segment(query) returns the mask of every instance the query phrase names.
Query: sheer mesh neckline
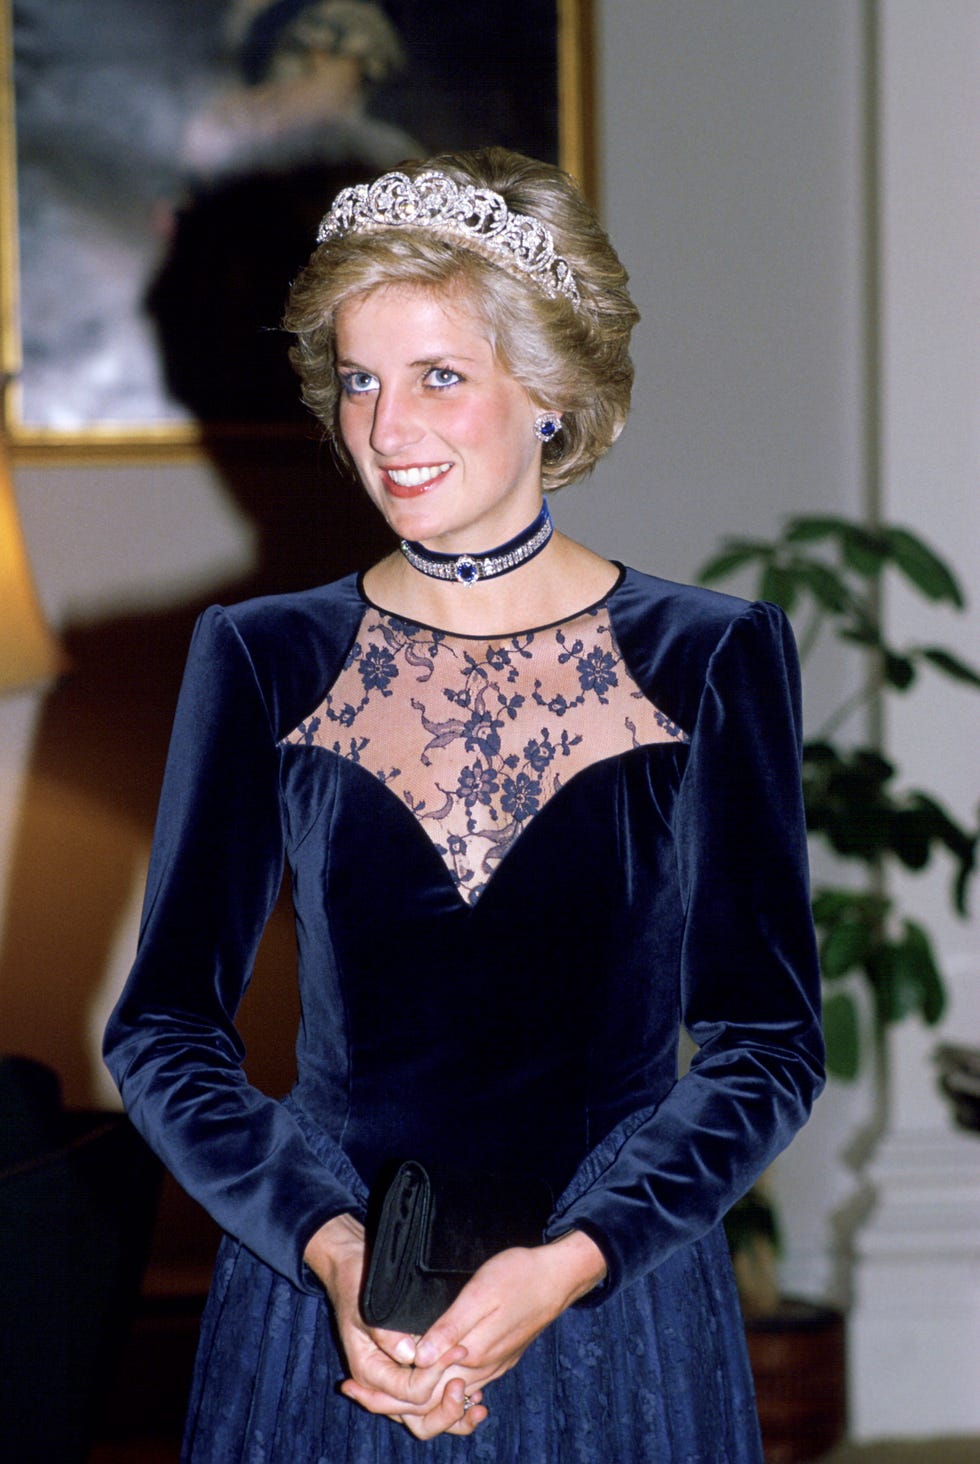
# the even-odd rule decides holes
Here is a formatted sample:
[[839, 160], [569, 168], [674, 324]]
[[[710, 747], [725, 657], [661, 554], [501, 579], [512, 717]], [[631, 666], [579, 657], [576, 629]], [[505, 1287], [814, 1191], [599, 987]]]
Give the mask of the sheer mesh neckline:
[[563, 617], [540, 625], [510, 630], [472, 633], [452, 631], [423, 622], [380, 605], [369, 596], [364, 586], [364, 574], [358, 573], [356, 583], [358, 595], [365, 607], [393, 621], [450, 639], [479, 641], [487, 643], [504, 641], [528, 635], [536, 635], [574, 622], [582, 617], [596, 612], [604, 608], [612, 597], [621, 587], [626, 574], [626, 566], [616, 560], [610, 560], [618, 572], [613, 584], [597, 599]]
[[320, 750], [366, 769], [415, 816], [442, 858], [462, 900], [475, 905], [499, 865], [533, 819], [571, 779], [592, 765], [653, 743], [687, 743], [689, 735], [649, 701], [635, 681], [616, 642], [606, 603], [608, 595], [594, 606], [544, 628], [498, 636], [459, 636], [409, 621], [368, 603], [342, 669], [315, 712], [283, 739], [284, 744]]

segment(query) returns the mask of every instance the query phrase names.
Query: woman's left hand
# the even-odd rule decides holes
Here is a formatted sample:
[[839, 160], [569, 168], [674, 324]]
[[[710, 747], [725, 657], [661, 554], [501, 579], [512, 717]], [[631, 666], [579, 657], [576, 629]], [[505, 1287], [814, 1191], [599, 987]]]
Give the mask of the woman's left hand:
[[[515, 1365], [531, 1343], [558, 1315], [602, 1280], [606, 1269], [602, 1254], [594, 1242], [581, 1231], [573, 1231], [555, 1242], [537, 1247], [509, 1249], [491, 1258], [476, 1272], [452, 1305], [415, 1345], [414, 1366], [425, 1369], [457, 1347], [466, 1347], [466, 1357], [452, 1367], [450, 1375], [464, 1379], [466, 1394], [471, 1396]], [[372, 1411], [388, 1411], [381, 1404], [388, 1402], [350, 1379], [343, 1384], [343, 1392]]]
[[328, 1221], [309, 1239], [303, 1258], [323, 1283], [332, 1305], [340, 1341], [351, 1376], [342, 1386], [342, 1392], [370, 1409], [396, 1419], [422, 1439], [444, 1432], [470, 1434], [486, 1415], [477, 1388], [468, 1390], [457, 1372], [458, 1363], [466, 1356], [463, 1348], [452, 1348], [427, 1369], [414, 1364], [414, 1339], [400, 1333], [368, 1328], [360, 1315], [359, 1296], [363, 1274], [365, 1250], [364, 1227], [348, 1213]]

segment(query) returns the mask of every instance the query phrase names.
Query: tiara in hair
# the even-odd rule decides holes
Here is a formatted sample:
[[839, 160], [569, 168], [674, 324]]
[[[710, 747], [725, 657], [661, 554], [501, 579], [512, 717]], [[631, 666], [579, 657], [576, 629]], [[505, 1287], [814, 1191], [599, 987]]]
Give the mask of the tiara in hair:
[[422, 228], [457, 241], [512, 272], [529, 279], [551, 299], [562, 295], [578, 307], [582, 300], [569, 262], [556, 252], [551, 231], [537, 218], [509, 210], [502, 196], [493, 190], [467, 185], [461, 186], [439, 170], [426, 170], [413, 179], [399, 171], [383, 174], [372, 183], [343, 188], [319, 226], [319, 243], [354, 232], [371, 232], [387, 228]]

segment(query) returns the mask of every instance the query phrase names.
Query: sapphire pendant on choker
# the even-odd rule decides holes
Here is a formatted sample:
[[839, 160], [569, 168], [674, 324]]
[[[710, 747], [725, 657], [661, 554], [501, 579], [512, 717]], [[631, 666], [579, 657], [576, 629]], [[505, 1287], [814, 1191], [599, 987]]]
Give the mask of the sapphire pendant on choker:
[[429, 550], [420, 542], [404, 540], [400, 543], [401, 552], [413, 567], [429, 577], [470, 585], [508, 573], [533, 558], [546, 546], [555, 529], [548, 505], [544, 501], [540, 512], [531, 525], [509, 541], [486, 553], [452, 555]]

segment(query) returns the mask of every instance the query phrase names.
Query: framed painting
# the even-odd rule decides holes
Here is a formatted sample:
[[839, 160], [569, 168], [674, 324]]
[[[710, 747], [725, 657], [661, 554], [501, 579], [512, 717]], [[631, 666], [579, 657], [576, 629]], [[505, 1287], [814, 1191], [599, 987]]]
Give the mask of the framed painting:
[[318, 220], [336, 190], [414, 156], [496, 142], [562, 164], [594, 195], [591, 0], [496, 0], [493, 6], [460, 5], [457, 0], [70, 0], [0, 0], [0, 364], [3, 370], [3, 427], [17, 458], [195, 452], [209, 438], [307, 432], [279, 323], [287, 284], [311, 249]]

